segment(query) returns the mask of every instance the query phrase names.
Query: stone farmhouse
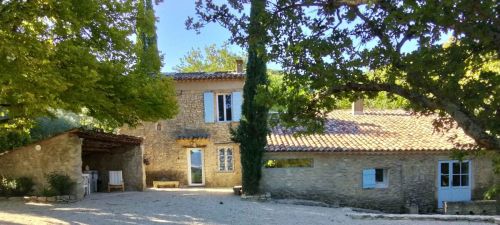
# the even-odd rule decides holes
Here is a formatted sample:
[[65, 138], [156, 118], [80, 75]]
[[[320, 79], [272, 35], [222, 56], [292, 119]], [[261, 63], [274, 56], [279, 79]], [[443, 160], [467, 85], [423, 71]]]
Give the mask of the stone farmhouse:
[[[353, 104], [352, 110], [337, 110], [331, 113], [323, 134], [309, 135], [295, 135], [301, 128], [292, 129], [279, 126], [271, 127], [262, 168], [261, 191], [271, 193], [273, 197], [288, 197], [323, 201], [334, 205], [376, 209], [394, 212], [405, 212], [412, 208], [422, 213], [433, 212], [444, 207], [443, 202], [482, 200], [487, 189], [500, 180], [493, 172], [493, 164], [488, 152], [480, 154], [470, 154], [460, 161], [451, 157], [454, 150], [473, 151], [463, 146], [474, 142], [460, 129], [452, 129], [445, 133], [435, 132], [432, 124], [433, 116], [417, 116], [402, 110], [378, 111], [364, 110], [362, 100]], [[240, 146], [231, 140], [230, 130], [237, 127], [241, 116], [242, 92], [245, 78], [240, 61], [236, 72], [169, 74], [175, 82], [180, 112], [175, 118], [156, 122], [148, 122], [134, 128], [122, 127], [117, 135], [77, 130], [69, 131], [51, 138], [0, 154], [0, 175], [16, 177], [21, 176], [33, 177], [39, 190], [46, 186], [44, 175], [53, 171], [64, 172], [77, 182], [74, 192], [78, 198], [84, 197], [84, 171], [91, 170], [99, 172], [98, 190], [106, 190], [108, 171], [122, 170], [125, 190], [141, 190], [157, 181], [178, 182], [180, 186], [229, 187], [241, 185]]]
[[[486, 155], [470, 156], [462, 161], [452, 159], [452, 150], [469, 150], [456, 145], [474, 143], [459, 129], [453, 129], [444, 134], [434, 131], [432, 124], [433, 117], [417, 116], [401, 110], [383, 111], [364, 111], [362, 100], [353, 104], [353, 109], [333, 111], [327, 125], [325, 134], [300, 136], [293, 135], [298, 129], [287, 129], [278, 126], [271, 129], [265, 154], [261, 190], [277, 197], [288, 197], [318, 200], [338, 205], [380, 209], [396, 212], [404, 212], [409, 206], [417, 207], [420, 212], [431, 212], [443, 207], [443, 201], [468, 201], [483, 198], [483, 194], [495, 181], [490, 158]], [[239, 145], [231, 141], [230, 128], [236, 128], [241, 117], [242, 90], [244, 83], [244, 74], [239, 63], [237, 72], [205, 73], [180, 73], [171, 75], [175, 81], [180, 111], [174, 119], [145, 124], [134, 129], [123, 128], [120, 133], [142, 137], [144, 141], [146, 179], [149, 186], [156, 180], [177, 180], [184, 186], [229, 187], [241, 184], [241, 171]]]

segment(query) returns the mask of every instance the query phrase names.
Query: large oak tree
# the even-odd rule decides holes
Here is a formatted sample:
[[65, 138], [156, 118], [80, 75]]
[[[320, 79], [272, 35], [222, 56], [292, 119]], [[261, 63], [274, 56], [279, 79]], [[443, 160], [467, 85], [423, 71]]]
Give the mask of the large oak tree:
[[[36, 118], [53, 115], [57, 110], [68, 111], [89, 116], [105, 126], [118, 127], [124, 124], [134, 125], [141, 121], [153, 121], [172, 117], [177, 111], [173, 82], [160, 74], [161, 60], [156, 46], [155, 19], [151, 1], [111, 0], [91, 0], [79, 1], [69, 0], [47, 1], [0, 1], [0, 131], [25, 129], [30, 127]], [[135, 34], [139, 38], [136, 46], [133, 41]]]
[[[372, 1], [352, 0], [269, 0], [266, 9], [268, 17], [262, 20], [268, 32], [267, 48], [269, 59], [281, 63], [286, 75], [281, 95], [275, 95], [287, 106], [282, 118], [290, 124], [310, 125], [311, 130], [321, 129], [323, 119], [338, 98], [347, 97], [353, 99], [383, 91], [404, 97], [409, 100], [413, 109], [423, 113], [437, 113], [440, 117], [435, 123], [436, 128], [446, 129], [457, 124], [483, 148], [500, 150], [500, 66], [498, 62], [500, 47], [500, 6], [496, 0], [471, 1], [467, 0], [444, 1], [432, 0], [376, 0]], [[209, 0], [198, 0], [197, 5], [197, 17], [188, 19], [189, 27], [198, 29], [208, 22], [217, 22], [233, 33], [231, 41], [246, 46], [248, 16], [245, 10], [249, 1], [228, 1], [224, 4], [216, 4]]]

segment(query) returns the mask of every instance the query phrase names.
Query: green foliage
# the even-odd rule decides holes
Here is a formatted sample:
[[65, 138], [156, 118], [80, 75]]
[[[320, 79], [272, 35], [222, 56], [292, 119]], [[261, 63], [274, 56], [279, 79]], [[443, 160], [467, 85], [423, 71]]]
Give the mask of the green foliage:
[[6, 150], [9, 150], [30, 143], [31, 139], [28, 131], [22, 130], [1, 130], [0, 128], [0, 153]]
[[268, 106], [256, 100], [256, 96], [258, 91], [266, 90], [261, 88], [268, 86], [268, 79], [266, 73], [265, 48], [265, 42], [263, 42], [262, 19], [265, 15], [264, 10], [266, 4], [264, 0], [253, 0], [252, 2], [249, 32], [251, 39], [249, 43], [248, 54], [248, 60], [246, 72], [246, 79], [243, 93], [242, 118], [236, 131], [233, 131], [233, 140], [240, 143], [241, 160], [242, 168], [242, 184], [243, 192], [247, 194], [255, 194], [259, 192], [259, 182], [261, 177], [262, 159], [265, 147], [267, 143], [266, 139], [268, 131], [267, 125], [268, 111]]
[[71, 179], [68, 175], [59, 173], [57, 172], [53, 172], [51, 173], [46, 175], [47, 181], [50, 186], [50, 190], [55, 191], [53, 192], [57, 195], [67, 195], [71, 194], [73, 188], [76, 184], [76, 182], [72, 180]]
[[[13, 130], [29, 130], [37, 118], [52, 117], [57, 110], [82, 114], [93, 119], [95, 124], [104, 127], [119, 127], [125, 124], [134, 126], [141, 121], [154, 121], [170, 118], [178, 112], [173, 81], [160, 75], [161, 60], [154, 44], [149, 45], [150, 37], [154, 35], [154, 14], [149, 3], [146, 8], [144, 1], [96, 0], [82, 1], [62, 0], [60, 1], [9, 1], [0, 3], [0, 60], [0, 116], [2, 120], [0, 124], [0, 132], [6, 133]], [[136, 46], [130, 38], [135, 32], [145, 34], [147, 43], [138, 42]], [[148, 47], [140, 48], [139, 45]]]
[[0, 177], [0, 196], [8, 197], [15, 196], [24, 196], [32, 192], [33, 191], [34, 183], [32, 179], [28, 177], [21, 177], [13, 179], [2, 177]]
[[[321, 131], [325, 116], [333, 109], [337, 101], [345, 99], [372, 98], [382, 91], [408, 99], [410, 109], [423, 113], [435, 113], [440, 116], [439, 122], [434, 123], [436, 128], [445, 130], [457, 124], [484, 149], [500, 150], [500, 120], [498, 116], [500, 105], [500, 68], [498, 59], [500, 52], [500, 34], [498, 30], [498, 4], [496, 0], [482, 0], [480, 6], [475, 2], [466, 0], [448, 1], [412, 1], [390, 0], [381, 1], [304, 1], [299, 4], [293, 1], [277, 1], [264, 9], [267, 16], [264, 20], [269, 61], [280, 62], [285, 72], [285, 79], [279, 93], [272, 97], [287, 107], [281, 119], [291, 126], [300, 125], [309, 127], [311, 131]], [[232, 33], [231, 40], [244, 46], [249, 34], [244, 28], [248, 26], [248, 16], [244, 9], [248, 1], [228, 1], [228, 4], [208, 2], [197, 4], [198, 22], [191, 18], [187, 20], [188, 27], [198, 29], [210, 22], [220, 23]], [[449, 38], [450, 34], [454, 36], [443, 46], [443, 41]]]
[[45, 197], [50, 197], [57, 196], [58, 194], [57, 192], [52, 189], [45, 187], [40, 191], [39, 195]]
[[231, 71], [235, 71], [236, 67], [236, 60], [246, 58], [245, 55], [236, 54], [230, 51], [227, 44], [222, 45], [221, 47], [217, 47], [217, 45], [213, 44], [212, 45], [206, 46], [203, 51], [200, 49], [193, 49], [187, 53], [184, 57], [180, 59], [180, 64], [174, 67], [174, 70], [181, 72], [212, 72]]

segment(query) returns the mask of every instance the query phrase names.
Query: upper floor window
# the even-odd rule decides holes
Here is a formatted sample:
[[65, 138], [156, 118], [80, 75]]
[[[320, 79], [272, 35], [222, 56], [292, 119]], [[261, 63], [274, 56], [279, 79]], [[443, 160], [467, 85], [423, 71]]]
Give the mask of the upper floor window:
[[242, 92], [237, 91], [230, 93], [224, 93], [204, 92], [203, 96], [204, 112], [204, 119], [206, 123], [222, 122], [231, 121], [240, 121], [241, 117], [241, 109], [243, 100], [242, 96]]
[[219, 148], [218, 151], [219, 167], [219, 171], [225, 171], [230, 172], [228, 171], [233, 171], [233, 166], [234, 168], [233, 161], [233, 150], [230, 148]]
[[232, 95], [230, 94], [217, 94], [217, 121], [232, 121]]

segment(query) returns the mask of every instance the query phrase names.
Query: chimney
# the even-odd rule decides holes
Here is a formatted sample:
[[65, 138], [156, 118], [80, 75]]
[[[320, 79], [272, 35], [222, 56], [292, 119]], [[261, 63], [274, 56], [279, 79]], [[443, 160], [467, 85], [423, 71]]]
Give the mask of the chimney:
[[352, 104], [352, 114], [355, 115], [362, 115], [363, 113], [363, 99], [359, 99], [357, 100], [353, 103]]
[[236, 62], [236, 72], [239, 73], [243, 73], [243, 60], [241, 59], [237, 59]]

